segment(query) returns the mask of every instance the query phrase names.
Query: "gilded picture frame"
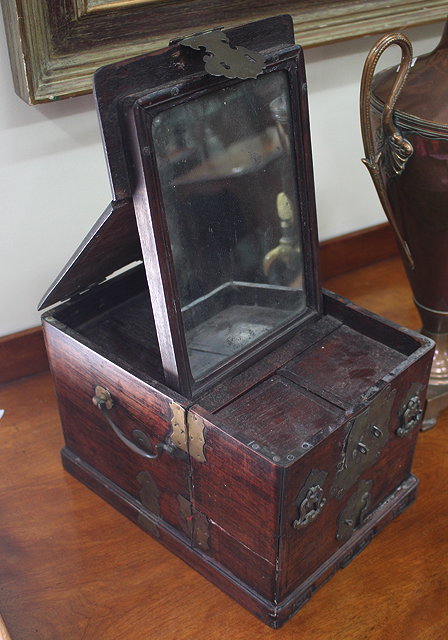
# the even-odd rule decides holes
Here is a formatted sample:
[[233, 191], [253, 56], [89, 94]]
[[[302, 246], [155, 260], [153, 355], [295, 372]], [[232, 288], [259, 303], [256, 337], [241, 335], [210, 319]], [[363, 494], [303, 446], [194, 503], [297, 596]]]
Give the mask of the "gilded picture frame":
[[430, 0], [422, 4], [411, 0], [351, 0], [341, 3], [324, 0], [305, 0], [287, 1], [261, 0], [256, 3], [244, 0], [139, 0], [1, 0], [13, 76], [17, 94], [30, 105], [87, 93], [92, 90], [92, 75], [97, 68], [103, 65], [165, 46], [172, 37], [190, 34], [212, 26], [228, 26], [282, 13], [290, 13], [294, 19], [296, 41], [303, 46], [313, 46], [396, 29], [402, 29], [447, 18], [446, 0]]

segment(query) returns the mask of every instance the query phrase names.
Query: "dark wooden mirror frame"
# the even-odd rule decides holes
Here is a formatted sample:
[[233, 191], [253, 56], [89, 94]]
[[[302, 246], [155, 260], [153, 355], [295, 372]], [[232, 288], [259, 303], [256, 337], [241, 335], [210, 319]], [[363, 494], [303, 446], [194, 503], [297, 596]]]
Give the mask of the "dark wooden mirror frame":
[[[316, 318], [321, 312], [321, 294], [317, 263], [317, 236], [305, 76], [302, 49], [294, 45], [278, 50], [268, 58], [263, 75], [282, 69], [288, 74], [290, 98], [292, 144], [294, 159], [304, 263], [304, 287], [307, 303], [307, 310], [219, 365], [198, 382], [194, 381], [190, 370], [173, 260], [152, 139], [148, 132], [147, 117], [151, 119], [163, 110], [188, 100], [196, 93], [203, 95], [244, 81], [211, 76], [203, 72], [202, 52], [193, 52], [194, 62], [189, 76], [173, 90], [168, 73], [167, 87], [149, 93], [136, 99], [126, 99], [124, 109], [131, 143], [135, 185], [133, 190], [134, 206], [145, 259], [145, 264], [161, 354], [167, 385], [188, 397], [195, 398], [231, 372], [237, 372], [290, 336], [293, 331]], [[171, 54], [174, 61], [180, 52], [176, 46]], [[191, 64], [191, 54], [187, 54]]]

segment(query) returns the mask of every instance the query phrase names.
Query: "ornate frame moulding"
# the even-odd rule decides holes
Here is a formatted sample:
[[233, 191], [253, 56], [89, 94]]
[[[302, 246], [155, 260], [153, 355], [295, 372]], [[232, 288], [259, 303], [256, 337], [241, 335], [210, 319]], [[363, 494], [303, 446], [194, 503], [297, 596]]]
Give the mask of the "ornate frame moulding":
[[17, 94], [30, 104], [34, 104], [87, 93], [92, 90], [92, 75], [97, 68], [103, 65], [165, 46], [173, 36], [189, 34], [212, 26], [230, 25], [283, 13], [290, 13], [294, 20], [296, 41], [306, 47], [433, 22], [447, 18], [446, 0], [430, 0], [424, 3], [413, 0], [349, 0], [341, 2], [332, 2], [328, 0], [260, 0], [256, 3], [246, 0], [218, 0], [212, 3], [207, 0], [1, 0], [14, 82]]

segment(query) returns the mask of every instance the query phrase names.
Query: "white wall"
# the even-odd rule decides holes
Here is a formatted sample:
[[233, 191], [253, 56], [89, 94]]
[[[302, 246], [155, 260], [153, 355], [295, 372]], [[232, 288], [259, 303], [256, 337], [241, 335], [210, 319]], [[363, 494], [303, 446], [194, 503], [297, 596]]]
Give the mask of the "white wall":
[[[111, 199], [93, 98], [86, 96], [38, 106], [28, 106], [14, 93], [4, 32], [1, 24], [0, 61], [0, 84], [2, 93], [0, 100], [0, 336], [38, 325], [40, 320], [36, 308], [37, 302]], [[361, 164], [362, 146], [359, 131], [358, 98], [359, 79], [366, 54], [376, 38], [369, 37], [343, 43], [308, 49], [306, 54], [320, 239], [325, 239], [385, 221], [366, 170]], [[438, 40], [443, 27], [439, 24], [409, 30], [417, 54], [430, 50]]]

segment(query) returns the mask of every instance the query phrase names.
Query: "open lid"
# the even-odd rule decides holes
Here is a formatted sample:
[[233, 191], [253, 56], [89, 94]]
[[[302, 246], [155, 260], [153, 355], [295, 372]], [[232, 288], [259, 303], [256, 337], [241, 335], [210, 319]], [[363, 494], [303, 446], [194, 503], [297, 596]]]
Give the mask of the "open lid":
[[142, 255], [135, 218], [132, 200], [128, 200], [121, 203], [111, 203], [100, 217], [68, 262], [44, 295], [38, 306], [39, 310], [70, 298], [100, 282], [117, 270], [143, 258]]
[[321, 312], [321, 296], [317, 265], [317, 236], [305, 76], [302, 50], [293, 43], [292, 20], [286, 15], [224, 31], [214, 30], [177, 40], [167, 49], [100, 69], [95, 76], [95, 89], [113, 191], [117, 202], [112, 204], [62, 273], [42, 304], [50, 304], [67, 297], [71, 288], [78, 292], [129, 262], [139, 258], [141, 245], [166, 384], [192, 399], [226, 375], [244, 367], [290, 335], [295, 329]]

